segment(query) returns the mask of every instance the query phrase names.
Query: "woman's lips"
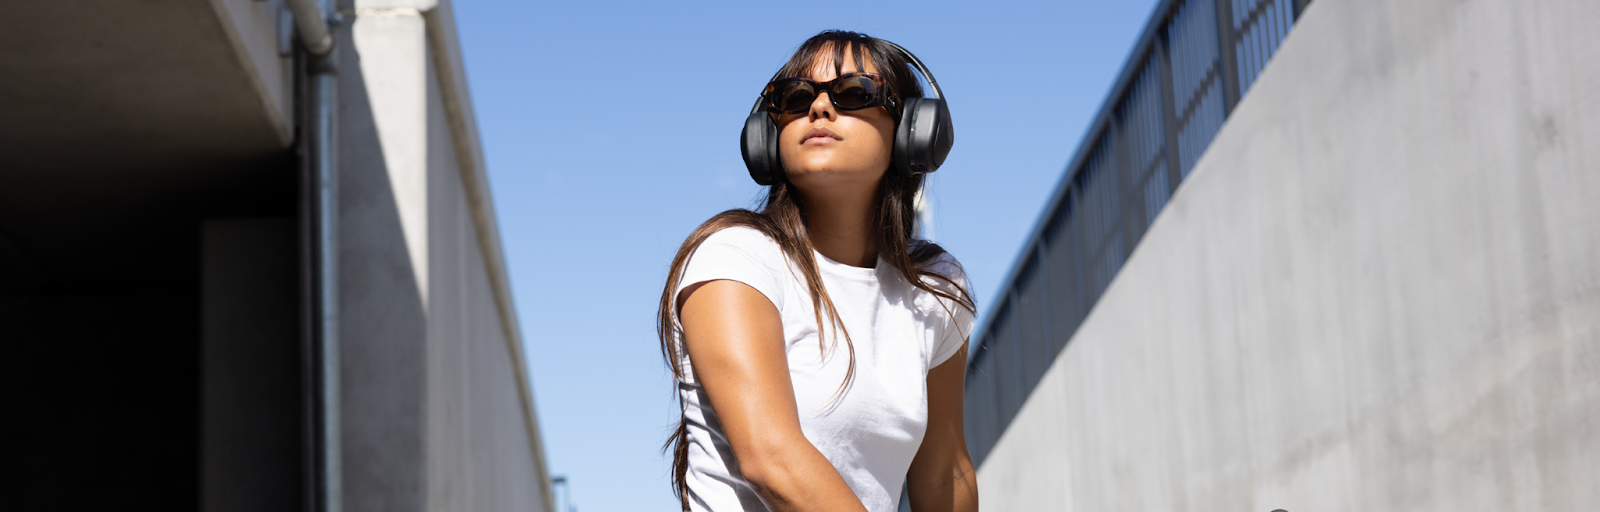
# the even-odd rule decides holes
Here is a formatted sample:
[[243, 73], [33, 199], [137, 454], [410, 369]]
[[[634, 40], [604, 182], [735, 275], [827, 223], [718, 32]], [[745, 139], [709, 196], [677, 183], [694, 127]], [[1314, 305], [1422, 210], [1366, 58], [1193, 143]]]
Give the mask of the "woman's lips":
[[812, 129], [807, 132], [802, 140], [803, 144], [817, 145], [822, 144], [827, 144], [839, 140], [843, 140], [837, 134], [825, 128], [818, 127]]

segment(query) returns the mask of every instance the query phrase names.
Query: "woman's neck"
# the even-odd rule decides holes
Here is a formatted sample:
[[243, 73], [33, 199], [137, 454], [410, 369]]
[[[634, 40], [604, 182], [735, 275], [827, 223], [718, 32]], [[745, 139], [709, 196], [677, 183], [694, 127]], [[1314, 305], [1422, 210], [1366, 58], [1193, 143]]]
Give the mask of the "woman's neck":
[[807, 216], [807, 229], [812, 244], [817, 251], [828, 258], [844, 264], [860, 267], [875, 267], [877, 258], [875, 222], [877, 202], [875, 186], [864, 194], [818, 194], [818, 199], [808, 198], [804, 204]]

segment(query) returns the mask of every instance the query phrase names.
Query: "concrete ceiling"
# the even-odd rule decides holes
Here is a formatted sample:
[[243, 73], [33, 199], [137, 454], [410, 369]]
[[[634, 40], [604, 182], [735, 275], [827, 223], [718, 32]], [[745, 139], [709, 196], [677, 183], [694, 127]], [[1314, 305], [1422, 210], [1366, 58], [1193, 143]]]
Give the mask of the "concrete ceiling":
[[[223, 7], [225, 0], [73, 0], [11, 2], [0, 19], [0, 167], [0, 212], [72, 209], [122, 197], [149, 197], [235, 165], [286, 151], [291, 131], [267, 103], [258, 78]], [[240, 0], [247, 5], [268, 2]]]
[[8, 2], [0, 21], [0, 292], [151, 282], [192, 274], [198, 220], [229, 215], [294, 214], [296, 167], [292, 149], [292, 60], [278, 55], [276, 20], [281, 0], [50, 0]]

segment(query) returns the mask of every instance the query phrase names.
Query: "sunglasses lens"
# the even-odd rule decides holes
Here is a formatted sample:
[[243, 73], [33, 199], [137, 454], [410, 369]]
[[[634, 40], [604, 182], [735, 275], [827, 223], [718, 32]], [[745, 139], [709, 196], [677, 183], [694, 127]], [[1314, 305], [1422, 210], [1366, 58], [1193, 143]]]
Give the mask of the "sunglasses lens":
[[845, 110], [861, 109], [873, 105], [878, 95], [878, 85], [868, 77], [862, 76], [854, 76], [841, 78], [833, 83], [829, 92], [833, 103], [839, 108]]
[[[856, 110], [876, 106], [881, 103], [879, 85], [871, 76], [847, 75], [825, 84], [832, 103], [840, 110]], [[793, 78], [774, 81], [768, 87], [767, 94], [770, 110], [782, 113], [800, 113], [808, 110], [819, 94], [817, 90], [818, 84], [806, 80]]]
[[790, 113], [804, 111], [816, 99], [816, 94], [812, 85], [801, 81], [786, 81], [775, 84], [770, 99], [773, 109], [779, 112]]

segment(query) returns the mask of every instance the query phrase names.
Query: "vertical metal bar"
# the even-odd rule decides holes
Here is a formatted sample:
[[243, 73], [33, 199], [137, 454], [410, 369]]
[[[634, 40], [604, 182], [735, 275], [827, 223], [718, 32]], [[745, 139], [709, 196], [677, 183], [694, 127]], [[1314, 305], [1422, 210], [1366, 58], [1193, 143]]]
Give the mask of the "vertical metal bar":
[[320, 512], [338, 512], [342, 510], [341, 418], [340, 411], [341, 380], [340, 375], [338, 247], [338, 176], [336, 166], [336, 67], [331, 53], [325, 57], [314, 59], [311, 81], [313, 165], [316, 201], [316, 290], [317, 318], [316, 337], [319, 373], [318, 377], [320, 462], [319, 469]]
[[1241, 69], [1241, 74], [1238, 85], [1240, 100], [1253, 83], [1256, 71], [1259, 67], [1259, 54], [1258, 50], [1260, 37], [1260, 32], [1252, 27], [1252, 22], [1246, 14], [1241, 16], [1245, 19], [1239, 26], [1238, 38], [1243, 58], [1238, 64]]
[[[1182, 179], [1180, 158], [1178, 152], [1178, 116], [1174, 81], [1175, 77], [1169, 51], [1170, 40], [1165, 30], [1157, 34], [1157, 39], [1154, 45], [1159, 68], [1168, 71], [1161, 74], [1161, 115], [1164, 140], [1162, 153], [1166, 160], [1168, 184], [1168, 200], [1169, 204]], [[1169, 17], [1168, 26], [1177, 20]]]
[[1019, 413], [1026, 396], [1030, 390], [1024, 386], [1025, 378], [1022, 357], [1024, 346], [1021, 340], [1020, 315], [1017, 290], [1014, 286], [1008, 291], [1005, 317], [996, 321], [1008, 323], [1010, 327], [1010, 334], [1009, 339], [996, 341], [1011, 344], [1012, 364], [1011, 376], [1014, 380], [1016, 392], [1014, 393], [1015, 411], [1006, 421], [1007, 425], [1015, 418], [1015, 414]]
[[[1135, 140], [1134, 136], [1125, 136], [1123, 131], [1126, 127], [1123, 115], [1127, 113], [1123, 110], [1142, 78], [1142, 71], [1132, 81], [1121, 97], [1115, 99], [1110, 125], [1117, 136], [1113, 140], [1114, 158], [1112, 170], [1114, 182], [1108, 185], [1114, 187], [1114, 194], [1110, 194], [1110, 198], [1116, 202], [1114, 230], [1120, 232], [1121, 252], [1124, 258], [1131, 253], [1138, 240], [1137, 230], [1141, 221], [1142, 213], [1139, 208], [1128, 208], [1129, 204], [1136, 204], [1137, 190], [1137, 182], [1133, 177], [1137, 172], [1134, 154], [1135, 148], [1131, 147]], [[1102, 259], [1110, 253], [1110, 243], [1105, 244]]]
[[1214, 0], [1217, 10], [1217, 33], [1221, 83], [1223, 87], [1223, 110], [1224, 118], [1231, 114], [1240, 97], [1239, 66], [1235, 44], [1237, 36], [1233, 25], [1234, 13], [1230, 0]]
[[334, 96], [336, 92], [336, 77], [330, 63], [313, 78], [313, 88], [319, 97], [316, 117], [319, 147], [316, 167], [318, 223], [318, 259], [319, 277], [317, 289], [320, 318], [318, 329], [318, 353], [321, 359], [320, 374], [322, 469], [323, 512], [339, 512], [342, 508], [341, 418], [340, 411], [341, 388], [339, 326], [337, 182], [338, 178], [334, 156], [336, 146], [334, 128]]
[[1241, 91], [1241, 100], [1243, 94], [1248, 94], [1248, 89], [1259, 77], [1271, 55], [1272, 47], [1270, 19], [1269, 13], [1272, 5], [1264, 1], [1258, 10], [1253, 12], [1253, 20], [1247, 22], [1249, 30], [1255, 43], [1256, 55], [1250, 66], [1251, 71], [1249, 83], [1245, 89]]
[[[984, 349], [989, 371], [987, 377], [988, 403], [993, 404], [991, 420], [986, 427], [986, 438], [983, 450], [986, 456], [997, 442], [999, 437], [1004, 430], [1002, 423], [1000, 411], [998, 372], [995, 367], [997, 362], [994, 352], [985, 345]], [[986, 334], [980, 340], [992, 339]]]
[[[339, 334], [339, 289], [337, 133], [337, 52], [333, 49], [332, 26], [323, 32], [327, 37], [305, 42], [309, 55], [307, 85], [308, 120], [305, 124], [309, 155], [314, 233], [314, 350], [316, 361], [316, 421], [315, 442], [317, 446], [316, 477], [317, 512], [342, 512], [341, 369]], [[330, 23], [336, 19], [332, 1], [317, 2], [321, 19]], [[296, 12], [297, 16], [303, 17], [308, 13]], [[307, 20], [297, 19], [303, 27]]]
[[1040, 237], [1040, 243], [1034, 247], [1036, 289], [1038, 289], [1038, 298], [1039, 302], [1041, 342], [1050, 356], [1051, 362], [1060, 353], [1056, 350], [1052, 328], [1053, 324], [1052, 319], [1053, 315], [1051, 285], [1048, 253], [1044, 237]]
[[1288, 35], [1292, 31], [1295, 19], [1294, 14], [1295, 7], [1293, 0], [1285, 0], [1279, 10], [1278, 22], [1280, 29], [1278, 36], [1277, 46], [1280, 47]]
[[558, 475], [551, 478], [552, 486], [552, 491], [559, 486], [564, 492], [560, 493], [565, 499], [561, 500], [562, 506], [559, 512], [569, 512], [573, 510], [571, 504], [571, 490], [567, 483], [566, 477], [562, 475]]
[[1258, 14], [1257, 25], [1261, 27], [1264, 38], [1263, 53], [1260, 66], [1263, 70], [1274, 54], [1279, 43], [1281, 32], [1277, 24], [1279, 11], [1283, 9], [1288, 0], [1273, 0]]
[[1076, 298], [1072, 312], [1074, 328], [1080, 325], [1087, 309], [1086, 303], [1087, 297], [1083, 284], [1085, 279], [1083, 261], [1086, 255], [1085, 245], [1083, 241], [1081, 208], [1083, 199], [1080, 186], [1072, 186], [1067, 189], [1068, 199], [1073, 205], [1074, 210], [1066, 228], [1065, 236], [1071, 240], [1072, 246], [1070, 258], [1072, 277], [1071, 281]]
[[1289, 30], [1288, 24], [1291, 20], [1292, 0], [1281, 0], [1275, 5], [1274, 20], [1273, 55], [1281, 45]]
[[302, 454], [301, 459], [302, 511], [311, 512], [319, 510], [320, 496], [320, 428], [319, 361], [317, 337], [318, 257], [316, 177], [312, 157], [309, 128], [312, 110], [309, 101], [311, 83], [308, 58], [305, 52], [294, 52], [295, 76], [296, 138], [296, 149], [300, 167], [299, 177], [300, 193], [298, 218], [300, 235], [299, 246], [301, 333], [301, 432]]

